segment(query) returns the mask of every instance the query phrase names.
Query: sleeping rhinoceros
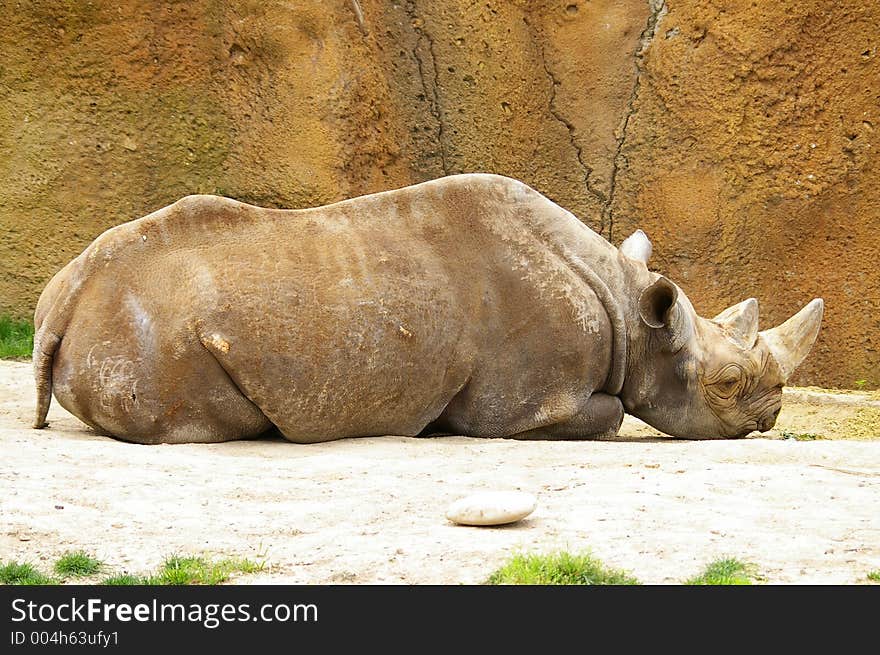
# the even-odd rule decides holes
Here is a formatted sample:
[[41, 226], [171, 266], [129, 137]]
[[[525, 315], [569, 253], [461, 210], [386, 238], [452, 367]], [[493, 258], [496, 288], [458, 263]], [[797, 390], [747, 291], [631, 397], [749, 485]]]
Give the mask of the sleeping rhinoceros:
[[217, 442], [256, 436], [274, 427], [292, 442], [313, 442], [367, 435], [423, 435], [440, 433], [524, 439], [591, 439], [616, 435], [626, 411], [669, 435], [690, 438], [728, 438], [771, 429], [779, 412], [782, 385], [810, 350], [820, 326], [824, 302], [816, 298], [781, 326], [759, 333], [757, 303], [751, 298], [709, 320], [698, 316], [680, 287], [646, 267], [652, 245], [640, 230], [616, 248], [561, 207], [519, 181], [495, 175], [463, 174], [305, 210], [266, 209], [211, 195], [190, 196], [149, 215], [107, 230], [50, 281], [36, 306], [34, 362], [38, 399], [35, 427], [43, 427], [53, 391], [61, 405], [100, 433], [139, 443]]

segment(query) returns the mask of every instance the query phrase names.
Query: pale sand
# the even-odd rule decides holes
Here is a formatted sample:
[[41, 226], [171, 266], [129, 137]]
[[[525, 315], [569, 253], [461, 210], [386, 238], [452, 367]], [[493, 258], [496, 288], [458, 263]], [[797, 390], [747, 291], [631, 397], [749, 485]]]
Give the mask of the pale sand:
[[[213, 445], [139, 446], [99, 437], [53, 402], [48, 430], [30, 429], [35, 396], [28, 362], [0, 362], [0, 561], [30, 561], [48, 573], [55, 558], [67, 549], [86, 549], [116, 570], [142, 574], [154, 568], [168, 555], [178, 553], [267, 558], [266, 572], [232, 579], [238, 583], [329, 584], [479, 584], [514, 552], [589, 551], [608, 565], [628, 571], [645, 583], [679, 584], [714, 558], [730, 555], [756, 564], [767, 583], [851, 584], [865, 582], [866, 573], [880, 568], [880, 440], [782, 440], [777, 437], [784, 425], [827, 421], [826, 412], [854, 412], [847, 404], [808, 405], [788, 399], [776, 430], [769, 435], [735, 441], [687, 442], [662, 437], [642, 423], [627, 417], [619, 440], [602, 442], [528, 442], [450, 437], [425, 439], [393, 437], [355, 439], [305, 446], [274, 439]], [[526, 519], [510, 526], [491, 528], [455, 526], [444, 518], [448, 505], [461, 496], [484, 490], [521, 490], [537, 495], [537, 509]]]

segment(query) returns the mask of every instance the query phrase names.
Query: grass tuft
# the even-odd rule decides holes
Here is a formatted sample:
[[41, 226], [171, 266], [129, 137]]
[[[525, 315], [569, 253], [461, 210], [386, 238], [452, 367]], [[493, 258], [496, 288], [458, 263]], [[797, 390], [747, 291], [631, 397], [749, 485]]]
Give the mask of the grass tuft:
[[228, 558], [217, 561], [210, 561], [202, 557], [195, 557], [173, 556], [167, 558], [157, 573], [147, 578], [144, 584], [159, 585], [215, 585], [226, 581], [235, 573], [252, 573], [263, 570], [264, 564], [241, 558]]
[[783, 430], [781, 433], [781, 439], [791, 439], [799, 441], [810, 441], [823, 439], [823, 436], [813, 433], [799, 433], [787, 430]]
[[10, 562], [0, 566], [0, 584], [9, 585], [48, 585], [57, 584], [58, 581], [41, 573], [28, 563]]
[[723, 558], [711, 562], [702, 573], [687, 580], [685, 585], [750, 585], [757, 576], [754, 565], [742, 562], [734, 558]]
[[147, 579], [143, 577], [133, 575], [126, 573], [117, 574], [117, 573], [104, 578], [99, 584], [103, 585], [118, 586], [122, 586], [143, 585], [147, 584]]
[[103, 565], [101, 561], [91, 557], [84, 551], [69, 551], [63, 554], [55, 564], [54, 569], [56, 573], [63, 576], [82, 577], [92, 575], [97, 573], [102, 569]]
[[485, 584], [554, 585], [636, 585], [640, 583], [637, 579], [622, 571], [609, 568], [588, 554], [572, 554], [564, 551], [546, 555], [530, 554], [516, 554], [504, 565], [488, 577]]
[[0, 316], [0, 358], [28, 358], [32, 356], [34, 329], [31, 322], [15, 320], [7, 316]]
[[[256, 573], [265, 569], [265, 561], [256, 562], [243, 558], [227, 558], [215, 561], [200, 557], [173, 556], [166, 559], [155, 574], [142, 576], [126, 573], [109, 573], [97, 584], [126, 586], [139, 585], [215, 585], [226, 581], [235, 573], [245, 574]], [[84, 551], [67, 551], [55, 564], [54, 569], [62, 578], [91, 576], [105, 569], [104, 563], [90, 556]], [[61, 580], [43, 575], [31, 565], [11, 562], [0, 566], [0, 584], [41, 585], [60, 584]]]
[[868, 573], [866, 577], [870, 580], [874, 582], [880, 582], [880, 569], [877, 569], [872, 571]]

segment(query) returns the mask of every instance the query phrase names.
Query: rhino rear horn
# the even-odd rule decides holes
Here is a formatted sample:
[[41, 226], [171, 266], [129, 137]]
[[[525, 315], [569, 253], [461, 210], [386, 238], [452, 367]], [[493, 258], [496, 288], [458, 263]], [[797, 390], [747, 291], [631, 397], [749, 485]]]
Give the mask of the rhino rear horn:
[[786, 382], [796, 368], [805, 358], [811, 349], [817, 337], [824, 311], [824, 302], [820, 297], [813, 300], [785, 322], [774, 328], [759, 333], [770, 350], [781, 370], [783, 376]]
[[641, 229], [637, 229], [633, 234], [626, 238], [620, 247], [620, 251], [629, 258], [647, 264], [652, 252], [652, 245], [646, 234]]
[[745, 349], [750, 349], [754, 346], [758, 333], [758, 322], [759, 316], [757, 299], [750, 298], [744, 301], [732, 306], [715, 316], [712, 320], [723, 327], [727, 333], [732, 338]]

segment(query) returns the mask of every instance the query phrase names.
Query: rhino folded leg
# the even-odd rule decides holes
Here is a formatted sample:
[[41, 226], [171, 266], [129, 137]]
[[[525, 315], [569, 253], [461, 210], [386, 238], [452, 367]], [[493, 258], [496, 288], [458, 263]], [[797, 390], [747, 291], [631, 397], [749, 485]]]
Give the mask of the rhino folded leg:
[[569, 418], [544, 426], [515, 433], [507, 438], [527, 440], [594, 440], [608, 438], [617, 435], [624, 416], [624, 409], [619, 397], [599, 392], [591, 395], [582, 402], [575, 413]]

